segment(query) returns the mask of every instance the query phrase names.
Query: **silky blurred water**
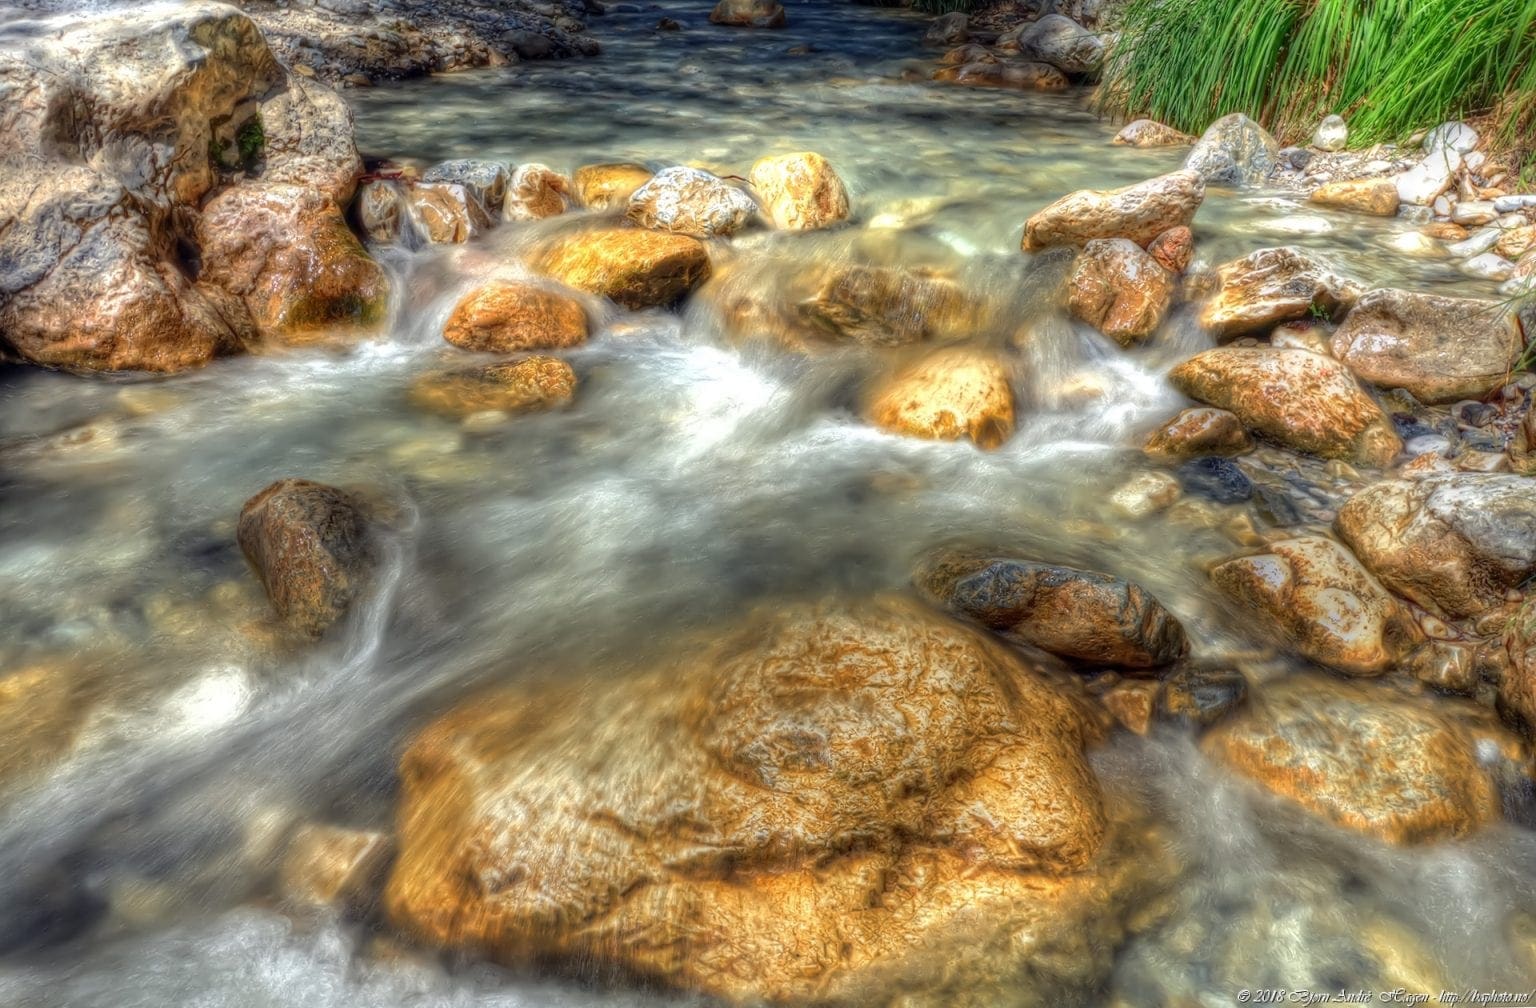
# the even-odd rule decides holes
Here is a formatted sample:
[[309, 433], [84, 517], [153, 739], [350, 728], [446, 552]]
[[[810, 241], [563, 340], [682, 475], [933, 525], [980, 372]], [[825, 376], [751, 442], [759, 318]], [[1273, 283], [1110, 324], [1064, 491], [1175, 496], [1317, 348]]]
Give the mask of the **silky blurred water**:
[[[742, 176], [759, 155], [810, 148], [828, 155], [854, 192], [855, 225], [823, 235], [748, 234], [715, 253], [721, 278], [680, 313], [624, 313], [592, 301], [595, 338], [565, 355], [582, 379], [574, 407], [481, 430], [413, 410], [405, 398], [412, 377], [467, 356], [438, 337], [447, 309], [479, 279], [511, 269], [530, 240], [570, 222], [504, 226], [465, 247], [381, 252], [397, 289], [388, 332], [360, 343], [222, 360], [200, 372], [164, 379], [87, 379], [13, 368], [0, 373], [0, 668], [46, 663], [69, 670], [77, 742], [61, 763], [0, 797], [0, 1003], [33, 1006], [625, 1006], [689, 1001], [380, 950], [375, 923], [289, 918], [273, 905], [269, 876], [294, 823], [307, 820], [389, 828], [398, 749], [415, 726], [482, 683], [577, 675], [622, 676], [764, 601], [900, 588], [921, 553], [953, 539], [979, 540], [1141, 581], [1186, 623], [1201, 658], [1263, 650], [1209, 591], [1203, 565], [1236, 549], [1221, 527], [1263, 515], [1193, 500], [1153, 517], [1128, 517], [1113, 493], [1146, 467], [1135, 446], [1184, 403], [1161, 375], [1207, 341], [1183, 307], [1154, 345], [1124, 352], [1055, 310], [1062, 261], [1017, 252], [1024, 217], [1072, 188], [1120, 186], [1177, 167], [1181, 152], [1118, 149], [1080, 92], [1042, 96], [904, 82], [925, 22], [910, 13], [817, 0], [790, 5], [790, 28], [758, 33], [708, 26], [703, 1], [620, 7], [592, 24], [606, 50], [596, 61], [523, 65], [348, 92], [365, 154], [421, 163], [466, 156], [542, 162], [566, 172], [589, 162], [695, 163]], [[1171, 922], [1124, 949], [1111, 987], [1087, 994], [1089, 1004], [1227, 1005], [1239, 987], [1374, 983], [1360, 934], [1383, 921], [1450, 983], [1536, 987], [1505, 922], [1536, 907], [1536, 836], [1513, 821], [1446, 848], [1395, 852], [1288, 818], [1203, 761], [1184, 736], [1118, 741], [1098, 757], [1111, 788], [1138, 795], [1172, 830], [1189, 871]], [[861, 388], [903, 356], [851, 351], [792, 356], [730, 339], [719, 311], [721, 285], [769, 293], [815, 264], [848, 261], [940, 269], [993, 309], [971, 338], [1008, 355], [1021, 408], [1019, 432], [997, 452], [892, 437], [859, 419]], [[264, 629], [269, 611], [233, 540], [242, 502], [287, 475], [364, 489], [388, 516], [386, 575], [348, 625], [314, 649], [284, 648]], [[1388, 251], [1406, 225], [1315, 210], [1280, 192], [1212, 192], [1198, 219], [1199, 256], [1213, 263], [1279, 242], [1308, 246], [1367, 282], [1479, 291], [1445, 265]], [[1329, 503], [1352, 484], [1312, 466], [1292, 474], [1295, 491]], [[684, 23], [677, 33], [651, 29], [663, 14]]]

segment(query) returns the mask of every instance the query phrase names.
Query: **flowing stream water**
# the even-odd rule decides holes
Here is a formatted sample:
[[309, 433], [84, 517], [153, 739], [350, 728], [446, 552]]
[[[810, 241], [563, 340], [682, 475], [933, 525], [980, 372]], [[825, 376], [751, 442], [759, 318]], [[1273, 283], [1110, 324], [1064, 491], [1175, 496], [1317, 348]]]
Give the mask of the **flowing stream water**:
[[[733, 343], [707, 290], [678, 313], [594, 310], [595, 338], [567, 355], [583, 381], [573, 408], [483, 429], [419, 413], [405, 399], [411, 378], [463, 356], [438, 336], [453, 301], [561, 221], [503, 226], [466, 246], [382, 251], [397, 293], [386, 333], [358, 343], [220, 360], [200, 372], [164, 379], [87, 379], [16, 368], [0, 372], [0, 661], [67, 669], [75, 737], [67, 759], [6, 799], [0, 829], [0, 1004], [35, 1006], [641, 1005], [690, 1001], [387, 951], [372, 923], [286, 916], [272, 901], [270, 874], [292, 823], [307, 819], [389, 828], [400, 744], [428, 717], [484, 683], [585, 673], [625, 676], [691, 633], [720, 630], [763, 601], [900, 588], [924, 551], [962, 537], [1140, 581], [1185, 622], [1200, 658], [1250, 655], [1257, 678], [1285, 668], [1211, 592], [1203, 565], [1235, 550], [1223, 523], [1277, 521], [1273, 513], [1197, 501], [1139, 519], [1118, 511], [1113, 492], [1143, 468], [1140, 439], [1184, 404], [1162, 375], [1208, 341], [1183, 307], [1154, 345], [1127, 352], [1066, 320], [1055, 305], [1061, 261], [1017, 251], [1023, 218], [1068, 190], [1121, 186], [1178, 167], [1182, 151], [1116, 148], [1080, 93], [1041, 95], [972, 90], [902, 80], [926, 21], [909, 13], [816, 0], [791, 4], [788, 29], [759, 33], [708, 26], [704, 0], [658, 7], [622, 4], [593, 24], [606, 46], [597, 60], [517, 65], [349, 92], [364, 154], [429, 163], [456, 156], [543, 162], [565, 172], [590, 162], [696, 163], [739, 175], [762, 155], [810, 148], [828, 156], [854, 194], [856, 225], [824, 234], [748, 234], [718, 253], [722, 283], [769, 290], [808, 263], [843, 260], [942, 269], [997, 308], [973, 339], [1009, 352], [1022, 413], [1018, 432], [997, 451], [891, 437], [858, 418], [860, 383], [898, 358], [864, 352], [796, 356]], [[1536, 913], [1536, 836], [1523, 809], [1464, 843], [1393, 850], [1279, 812], [1203, 759], [1185, 733], [1119, 738], [1097, 756], [1106, 783], [1141, 795], [1167, 827], [1190, 870], [1166, 922], [1121, 950], [1113, 980], [1090, 1004], [1224, 1005], [1240, 987], [1350, 988], [1409, 977], [1480, 989], [1536, 987], [1521, 915]], [[242, 502], [287, 475], [369, 489], [389, 513], [387, 576], [341, 632], [302, 652], [272, 645], [263, 598], [233, 539]], [[1409, 225], [1314, 210], [1284, 192], [1212, 192], [1198, 218], [1198, 256], [1213, 263], [1281, 242], [1319, 250], [1370, 283], [1485, 292], [1441, 262], [1406, 258], [1392, 244]], [[1277, 476], [1276, 490], [1314, 520], [1359, 482], [1315, 466]], [[683, 21], [682, 31], [653, 30], [663, 14]]]

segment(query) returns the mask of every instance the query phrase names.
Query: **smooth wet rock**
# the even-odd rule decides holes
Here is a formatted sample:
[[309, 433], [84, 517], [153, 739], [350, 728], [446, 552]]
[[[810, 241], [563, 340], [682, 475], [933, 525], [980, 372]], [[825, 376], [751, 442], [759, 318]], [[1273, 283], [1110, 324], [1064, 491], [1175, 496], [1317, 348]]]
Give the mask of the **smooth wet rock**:
[[419, 408], [452, 419], [461, 419], [489, 411], [513, 414], [543, 412], [563, 408], [574, 399], [578, 379], [569, 364], [556, 358], [545, 356], [528, 356], [518, 360], [425, 374], [414, 381], [409, 392], [410, 403]]
[[614, 229], [583, 232], [560, 240], [536, 257], [540, 270], [571, 287], [608, 298], [629, 309], [668, 306], [682, 299], [709, 276], [710, 260], [702, 243], [688, 236], [635, 229]]
[[583, 166], [576, 171], [574, 178], [574, 187], [582, 206], [599, 211], [627, 207], [632, 194], [651, 179], [653, 173], [643, 165], [627, 162]]
[[1247, 681], [1241, 673], [1231, 668], [1205, 666], [1191, 663], [1181, 665], [1163, 678], [1155, 714], [1160, 719], [1188, 729], [1204, 730], [1246, 704], [1249, 691]]
[[[350, 109], [337, 93], [322, 85], [295, 75], [287, 78], [285, 87], [261, 99], [259, 113], [261, 139], [257, 171], [265, 182], [296, 184], [319, 190], [344, 208], [353, 196], [363, 167], [354, 142], [354, 124]], [[238, 129], [229, 156], [240, 157]]]
[[627, 212], [629, 219], [645, 228], [678, 233], [698, 238], [727, 237], [741, 230], [757, 212], [757, 205], [750, 195], [738, 187], [708, 172], [688, 167], [676, 166], [661, 170], [631, 195]]
[[954, 45], [966, 42], [969, 38], [968, 26], [969, 16], [963, 11], [951, 11], [934, 19], [925, 33], [923, 39], [924, 44], [933, 46]]
[[401, 766], [400, 855], [385, 892], [389, 920], [421, 942], [512, 964], [540, 961], [616, 970], [730, 1001], [885, 1003], [897, 996], [916, 1006], [979, 1005], [1008, 991], [1029, 991], [1029, 1008], [1102, 981], [1111, 957], [1087, 950], [1118, 945], [1124, 930], [1106, 924], [1137, 888], [1112, 870], [1127, 832], [1111, 824], [1082, 747], [1093, 731], [1080, 711], [1007, 648], [910, 601], [892, 600], [776, 607], [709, 645], [636, 676], [580, 687], [510, 690], [476, 698], [427, 726], [407, 747]]
[[446, 183], [460, 186], [477, 203], [489, 220], [499, 217], [511, 182], [511, 173], [504, 163], [495, 160], [466, 158], [445, 161], [430, 167], [420, 176], [423, 183]]
[[1188, 652], [1188, 642], [1180, 622], [1141, 586], [1101, 572], [961, 551], [941, 553], [924, 564], [914, 578], [919, 589], [936, 604], [1045, 651], [1075, 661], [1134, 670], [1154, 669], [1170, 664]]
[[[431, 244], [462, 244], [490, 226], [490, 219], [463, 186], [447, 182], [429, 183], [422, 182], [400, 189], [389, 183], [382, 184], [401, 193], [404, 200], [403, 208], [409, 213], [409, 221], [403, 216], [393, 221], [386, 215], [381, 227], [370, 227], [366, 230], [375, 240], [398, 241], [404, 237], [403, 229], [410, 227], [416, 236]], [[360, 213], [373, 218], [373, 199], [360, 199]], [[396, 233], [388, 234], [391, 222]], [[375, 183], [369, 183], [370, 196]]]
[[308, 823], [296, 831], [285, 852], [278, 873], [278, 892], [289, 905], [337, 911], [362, 911], [375, 902], [381, 889], [392, 852], [390, 839], [382, 832]]
[[1091, 74], [1098, 70], [1104, 59], [1104, 44], [1098, 36], [1067, 17], [1051, 13], [1020, 29], [1016, 35], [1019, 52], [1024, 58], [1049, 64], [1069, 75]]
[[1432, 639], [1416, 650], [1405, 663], [1405, 670], [1417, 680], [1434, 689], [1452, 692], [1471, 693], [1477, 685], [1478, 675], [1475, 649], [1468, 645]]
[[1059, 70], [1045, 62], [987, 59], [956, 66], [945, 66], [934, 72], [933, 79], [974, 87], [987, 87], [1025, 91], [1059, 91], [1070, 87], [1070, 80]]
[[1144, 118], [1131, 121], [1119, 131], [1112, 142], [1116, 144], [1141, 148], [1192, 145], [1196, 138], [1154, 120]]
[[572, 183], [562, 175], [547, 166], [537, 163], [517, 165], [512, 171], [503, 205], [503, 218], [509, 221], [521, 221], [545, 219], [563, 214], [570, 208]]
[[1232, 456], [1244, 454], [1253, 449], [1253, 442], [1238, 416], [1225, 410], [1208, 407], [1195, 407], [1184, 410], [1149, 435], [1142, 449], [1149, 455], [1161, 459], [1181, 460], [1205, 456]]
[[813, 152], [801, 152], [762, 158], [753, 164], [750, 173], [751, 185], [761, 200], [763, 209], [776, 228], [789, 230], [811, 230], [831, 226], [846, 220], [850, 213], [850, 202], [846, 187], [825, 157]]
[[1179, 171], [1114, 191], [1081, 190], [1056, 201], [1034, 215], [1026, 223], [1022, 247], [1027, 253], [1059, 245], [1082, 246], [1095, 238], [1126, 238], [1143, 247], [1170, 228], [1189, 225], [1204, 198], [1204, 184], [1194, 172]]
[[1446, 148], [1425, 155], [1420, 162], [1394, 177], [1394, 182], [1397, 187], [1400, 202], [1425, 207], [1433, 205], [1439, 197], [1451, 187], [1461, 166], [1461, 156], [1452, 149]]
[[252, 184], [227, 188], [204, 207], [197, 233], [203, 256], [202, 278], [241, 298], [260, 334], [268, 338], [289, 339], [337, 327], [370, 327], [384, 320], [390, 287], [383, 269], [369, 256], [348, 227], [338, 206], [321, 192], [296, 186]]
[[1178, 467], [1177, 476], [1182, 486], [1191, 494], [1222, 504], [1235, 504], [1251, 499], [1254, 494], [1254, 483], [1240, 467], [1226, 458], [1216, 456], [1195, 458]]
[[1277, 167], [1279, 143], [1257, 123], [1238, 112], [1218, 119], [1210, 125], [1195, 145], [1184, 164], [1185, 169], [1196, 172], [1205, 183], [1223, 186], [1252, 186], [1264, 182]]
[[503, 353], [530, 350], [569, 348], [585, 341], [588, 335], [588, 322], [584, 308], [574, 299], [529, 282], [513, 281], [493, 281], [476, 289], [459, 301], [448, 318], [442, 333], [446, 341], [466, 350]]
[[1097, 239], [1087, 243], [1077, 258], [1067, 284], [1068, 309], [1074, 317], [1093, 326], [1106, 336], [1127, 347], [1143, 341], [1160, 327], [1166, 317], [1174, 292], [1173, 277], [1159, 262], [1133, 242], [1126, 239]]
[[1381, 287], [1362, 296], [1333, 336], [1332, 351], [1359, 379], [1384, 388], [1404, 388], [1422, 402], [1432, 404], [1483, 397], [1506, 381], [1525, 344], [1517, 315], [1497, 301], [1449, 297]]
[[874, 346], [890, 346], [919, 342], [950, 333], [970, 315], [968, 303], [959, 286], [944, 278], [894, 267], [854, 266], [832, 268], [816, 294], [799, 305], [799, 312], [833, 338]]
[[1528, 730], [1536, 730], [1536, 595], [1530, 595], [1504, 630], [1503, 642], [1509, 661], [1498, 695], [1501, 707], [1522, 721]]
[[1226, 561], [1212, 571], [1212, 580], [1293, 651], [1314, 662], [1353, 676], [1378, 676], [1389, 670], [1417, 644], [1417, 630], [1394, 598], [1341, 544], [1318, 535], [1270, 543], [1262, 553]]
[[1176, 226], [1158, 235], [1147, 247], [1147, 253], [1165, 269], [1175, 276], [1181, 274], [1190, 266], [1194, 252], [1194, 239], [1192, 230], [1186, 226]]
[[1391, 464], [1403, 446], [1387, 416], [1336, 360], [1303, 350], [1229, 346], [1203, 352], [1174, 368], [1169, 377], [1175, 387], [1192, 398], [1235, 414], [1251, 432], [1289, 448], [1327, 458], [1357, 461], [1376, 466]]
[[1499, 819], [1499, 799], [1489, 773], [1480, 765], [1472, 738], [1455, 722], [1414, 698], [1398, 696], [1381, 688], [1305, 675], [1267, 684], [1242, 712], [1205, 735], [1203, 747], [1209, 755], [1279, 797], [1341, 827], [1394, 844], [1428, 843], [1465, 836]]
[[934, 440], [969, 439], [984, 451], [1000, 447], [1014, 432], [1015, 403], [1007, 366], [992, 353], [966, 348], [942, 350], [911, 365], [877, 387], [868, 410], [869, 420], [876, 426], [893, 433]]
[[773, 0], [720, 0], [709, 14], [709, 20], [712, 24], [756, 28], [783, 28], [786, 23], [785, 9]]
[[1536, 574], [1536, 480], [1508, 473], [1463, 473], [1431, 476], [1416, 480], [1387, 480], [1364, 489], [1340, 509], [1334, 529], [1373, 574], [1396, 593], [1430, 610], [1452, 618], [1477, 617], [1502, 605], [1506, 593]]
[[1263, 249], [1219, 267], [1220, 291], [1201, 311], [1201, 323], [1223, 340], [1274, 327], [1278, 323], [1318, 316], [1329, 317], [1353, 305], [1363, 291], [1358, 284], [1334, 272], [1329, 265], [1294, 247]]
[[1313, 191], [1309, 198], [1310, 202], [1376, 216], [1391, 217], [1397, 214], [1399, 203], [1398, 189], [1393, 180], [1384, 178], [1365, 178], [1344, 180], [1326, 183]]
[[255, 571], [281, 620], [297, 631], [317, 638], [341, 618], [366, 589], [379, 558], [367, 506], [356, 496], [344, 490], [301, 479], [283, 479], [272, 484], [244, 504], [238, 520], [237, 537], [242, 551]]
[[1312, 136], [1312, 146], [1327, 152], [1336, 152], [1344, 150], [1347, 145], [1349, 130], [1343, 117], [1336, 115], [1327, 115], [1319, 124]]

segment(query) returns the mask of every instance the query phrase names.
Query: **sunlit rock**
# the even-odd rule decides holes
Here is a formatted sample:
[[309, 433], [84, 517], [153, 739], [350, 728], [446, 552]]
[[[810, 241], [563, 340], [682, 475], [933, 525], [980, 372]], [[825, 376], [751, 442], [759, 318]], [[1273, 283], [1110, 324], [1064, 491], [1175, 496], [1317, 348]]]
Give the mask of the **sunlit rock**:
[[1015, 34], [1020, 55], [1027, 59], [1049, 64], [1069, 75], [1091, 74], [1098, 70], [1104, 60], [1104, 45], [1100, 38], [1071, 19], [1055, 13], [1050, 13], [1020, 28]]
[[1456, 174], [1462, 169], [1461, 156], [1454, 149], [1445, 148], [1426, 154], [1419, 163], [1394, 177], [1400, 202], [1421, 206], [1430, 206], [1453, 185]]
[[773, 0], [720, 0], [709, 14], [709, 21], [714, 24], [743, 27], [764, 28], [783, 28], [787, 22], [784, 8]]
[[1479, 135], [1471, 126], [1459, 121], [1448, 121], [1433, 128], [1426, 134], [1422, 143], [1422, 150], [1427, 154], [1450, 150], [1462, 155], [1468, 154], [1475, 150], [1479, 143]]
[[284, 479], [272, 484], [245, 503], [239, 515], [237, 535], [241, 549], [255, 571], [280, 618], [294, 630], [319, 637], [363, 594], [379, 558], [377, 544], [366, 504], [347, 491], [300, 479]]
[[1526, 342], [1516, 313], [1497, 301], [1457, 298], [1384, 288], [1367, 292], [1351, 310], [1333, 337], [1332, 352], [1360, 379], [1383, 388], [1404, 388], [1424, 403], [1447, 403], [1469, 398], [1479, 399], [1506, 382]]
[[1403, 447], [1387, 416], [1336, 360], [1303, 350], [1227, 346], [1203, 352], [1174, 368], [1169, 377], [1173, 384], [1192, 399], [1235, 413], [1249, 431], [1289, 448], [1327, 458], [1354, 460], [1381, 467], [1390, 463]]
[[588, 335], [588, 322], [584, 308], [574, 299], [529, 282], [496, 280], [475, 289], [457, 303], [445, 324], [443, 336], [446, 341], [466, 350], [506, 353], [514, 351], [567, 348], [584, 342]]
[[1279, 323], [1321, 315], [1328, 318], [1353, 305], [1364, 291], [1358, 284], [1334, 272], [1327, 264], [1291, 246], [1260, 250], [1219, 267], [1220, 290], [1201, 312], [1201, 324], [1224, 339], [1270, 328]]
[[511, 175], [506, 165], [498, 161], [482, 159], [454, 159], [431, 166], [422, 174], [421, 181], [425, 183], [446, 183], [460, 186], [478, 206], [489, 221], [500, 216], [511, 181]]
[[278, 875], [278, 892], [290, 905], [342, 911], [364, 910], [377, 899], [392, 852], [389, 838], [381, 832], [307, 823], [294, 833], [283, 856]]
[[1029, 218], [1026, 224], [1022, 247], [1025, 252], [1060, 245], [1082, 245], [1097, 238], [1126, 238], [1143, 247], [1170, 228], [1189, 225], [1204, 198], [1204, 184], [1194, 172], [1179, 171], [1114, 191], [1081, 190], [1056, 201]]
[[565, 213], [570, 207], [571, 182], [554, 170], [542, 164], [530, 163], [517, 166], [512, 171], [502, 209], [504, 219], [510, 221], [523, 221], [549, 218]]
[[[263, 181], [302, 185], [319, 190], [344, 208], [353, 196], [362, 167], [353, 138], [353, 117], [345, 102], [332, 90], [297, 76], [290, 76], [284, 88], [264, 99], [259, 105], [260, 143], [252, 159]], [[242, 158], [241, 143], [250, 144], [254, 138], [251, 131], [242, 136], [237, 129], [229, 156]]]
[[1395, 599], [1338, 543], [1318, 535], [1271, 543], [1259, 554], [1231, 559], [1211, 571], [1216, 584], [1298, 655], [1350, 675], [1373, 676], [1387, 672], [1417, 644], [1417, 629]]
[[762, 201], [763, 209], [777, 228], [792, 230], [808, 230], [822, 228], [847, 220], [850, 212], [849, 198], [846, 188], [826, 158], [814, 152], [802, 152], [762, 158], [753, 165], [750, 172], [751, 185]]
[[629, 219], [645, 228], [682, 234], [702, 238], [730, 236], [741, 230], [757, 212], [757, 205], [750, 195], [737, 186], [703, 170], [675, 165], [660, 171], [630, 196], [627, 213]]
[[1239, 112], [1219, 119], [1210, 125], [1195, 145], [1185, 162], [1185, 169], [1194, 171], [1208, 184], [1223, 186], [1253, 186], [1264, 182], [1278, 166], [1279, 145], [1272, 135], [1257, 123]]
[[889, 346], [923, 341], [953, 332], [965, 320], [974, 318], [975, 309], [958, 285], [942, 277], [892, 267], [850, 266], [831, 268], [816, 295], [800, 304], [802, 314], [834, 337], [874, 346]]
[[1190, 145], [1194, 143], [1195, 138], [1154, 120], [1145, 118], [1131, 121], [1119, 131], [1112, 142], [1116, 144], [1137, 147], [1157, 147]]
[[915, 574], [917, 587], [938, 604], [998, 632], [1073, 661], [1136, 670], [1152, 669], [1171, 664], [1188, 652], [1188, 642], [1181, 623], [1141, 586], [1107, 574], [1019, 559], [990, 557], [983, 553], [952, 551], [936, 555]]
[[1509, 662], [1499, 689], [1499, 701], [1502, 707], [1523, 721], [1528, 728], [1536, 731], [1536, 593], [1529, 596], [1505, 629], [1503, 640]]
[[1167, 862], [1140, 842], [1141, 873], [1125, 864], [1127, 831], [1111, 822], [1082, 749], [1093, 732], [1081, 711], [1006, 648], [910, 601], [779, 606], [712, 645], [629, 679], [484, 695], [438, 719], [409, 743], [401, 767], [400, 855], [385, 894], [390, 920], [422, 941], [511, 963], [553, 961], [634, 975], [732, 1001], [884, 1003], [897, 996], [912, 1006], [980, 1006], [1003, 994], [1025, 1007], [1058, 1003], [1065, 990], [1090, 988], [1102, 980], [1124, 931], [1119, 908]]
[[513, 414], [540, 412], [563, 408], [573, 400], [577, 386], [577, 377], [569, 364], [556, 358], [545, 356], [528, 356], [518, 360], [423, 374], [412, 383], [409, 393], [410, 402], [419, 408], [452, 419], [461, 419], [489, 411]]
[[943, 66], [933, 73], [932, 78], [936, 80], [977, 87], [990, 87], [1028, 91], [1053, 91], [1067, 89], [1071, 83], [1062, 72], [1049, 64], [1033, 61], [987, 59], [956, 66]]
[[492, 227], [492, 218], [470, 191], [457, 183], [379, 179], [363, 183], [354, 202], [352, 213], [360, 231], [373, 242], [384, 244], [400, 244], [412, 247], [422, 244], [461, 244]]
[[586, 166], [577, 169], [574, 178], [574, 188], [580, 202], [586, 208], [599, 211], [617, 208], [626, 208], [633, 193], [651, 179], [653, 173], [642, 165], [631, 163], [606, 163]]
[[1347, 145], [1349, 132], [1347, 124], [1343, 117], [1336, 115], [1327, 115], [1319, 124], [1312, 135], [1312, 145], [1317, 148], [1326, 152], [1335, 152], [1344, 150]]
[[1127, 239], [1097, 239], [1087, 243], [1077, 259], [1067, 285], [1067, 304], [1073, 316], [1093, 326], [1106, 336], [1127, 347], [1145, 340], [1161, 326], [1171, 303], [1174, 285], [1172, 275], [1149, 254]]
[[1398, 186], [1389, 178], [1363, 178], [1343, 180], [1326, 183], [1314, 190], [1309, 197], [1310, 201], [1319, 204], [1376, 216], [1391, 217], [1397, 214], [1399, 203]]
[[1168, 271], [1176, 276], [1183, 273], [1190, 266], [1194, 252], [1194, 235], [1189, 227], [1183, 225], [1171, 228], [1157, 236], [1147, 247], [1148, 254]]
[[1148, 435], [1143, 451], [1156, 458], [1180, 461], [1203, 456], [1231, 456], [1245, 454], [1253, 449], [1253, 441], [1237, 416], [1226, 410], [1207, 407], [1196, 407], [1184, 410]]
[[1305, 675], [1270, 684], [1238, 714], [1204, 736], [1205, 752], [1274, 794], [1344, 828], [1397, 844], [1424, 843], [1464, 836], [1499, 818], [1498, 795], [1488, 772], [1480, 764], [1472, 738], [1454, 721], [1441, 715], [1418, 698], [1398, 696], [1382, 688]]
[[867, 411], [872, 424], [894, 433], [936, 440], [970, 439], [980, 448], [991, 451], [1013, 435], [1015, 404], [1007, 367], [995, 354], [966, 348], [951, 348], [934, 354], [905, 369], [877, 387]]
[[680, 300], [706, 279], [710, 272], [710, 260], [702, 242], [688, 236], [635, 229], [605, 229], [574, 234], [559, 240], [536, 257], [539, 269], [571, 287], [608, 298], [625, 307], [635, 309], [670, 305]]
[[1395, 592], [1432, 611], [1455, 618], [1478, 616], [1503, 604], [1505, 593], [1536, 574], [1536, 480], [1513, 474], [1460, 473], [1409, 480], [1387, 480], [1364, 489], [1340, 509], [1334, 526], [1338, 533], [1371, 572]]
[[383, 320], [389, 291], [386, 275], [349, 230], [338, 206], [321, 192], [296, 186], [251, 184], [228, 187], [205, 206], [197, 232], [203, 255], [203, 279], [242, 298], [259, 332], [266, 337], [291, 338], [338, 326], [369, 326]]

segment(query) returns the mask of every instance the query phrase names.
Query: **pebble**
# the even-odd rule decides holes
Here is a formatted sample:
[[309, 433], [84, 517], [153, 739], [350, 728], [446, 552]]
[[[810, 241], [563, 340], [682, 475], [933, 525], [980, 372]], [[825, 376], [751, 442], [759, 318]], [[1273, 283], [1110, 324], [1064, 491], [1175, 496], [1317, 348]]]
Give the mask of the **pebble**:
[[1475, 200], [1458, 203], [1452, 212], [1452, 220], [1456, 223], [1465, 225], [1476, 226], [1491, 223], [1498, 217], [1498, 212], [1491, 201]]
[[1499, 412], [1496, 408], [1486, 403], [1472, 400], [1464, 400], [1452, 406], [1452, 413], [1463, 426], [1473, 428], [1485, 427], [1497, 417]]

